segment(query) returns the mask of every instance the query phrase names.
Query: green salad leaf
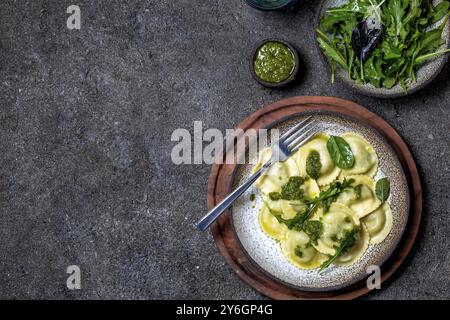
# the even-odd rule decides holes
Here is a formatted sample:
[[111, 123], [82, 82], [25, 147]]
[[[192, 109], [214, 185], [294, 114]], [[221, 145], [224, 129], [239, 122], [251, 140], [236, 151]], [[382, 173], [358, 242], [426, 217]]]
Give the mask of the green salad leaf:
[[390, 183], [389, 179], [385, 177], [380, 179], [376, 182], [375, 191], [377, 197], [381, 202], [385, 202], [388, 198], [390, 193]]
[[[406, 92], [410, 85], [416, 82], [416, 75], [419, 68], [427, 61], [449, 52], [448, 48], [440, 49], [443, 43], [442, 34], [448, 19], [450, 5], [449, 1], [442, 1], [434, 6], [432, 0], [350, 0], [342, 6], [328, 9], [319, 24], [317, 31], [317, 39], [319, 46], [326, 57], [330, 62], [333, 80], [337, 65], [345, 69], [349, 77], [359, 83], [369, 83], [376, 87], [391, 88], [399, 84]], [[375, 21], [379, 21], [381, 32], [381, 38], [376, 47], [363, 62], [356, 58], [352, 45], [352, 33], [358, 24], [364, 21]]]

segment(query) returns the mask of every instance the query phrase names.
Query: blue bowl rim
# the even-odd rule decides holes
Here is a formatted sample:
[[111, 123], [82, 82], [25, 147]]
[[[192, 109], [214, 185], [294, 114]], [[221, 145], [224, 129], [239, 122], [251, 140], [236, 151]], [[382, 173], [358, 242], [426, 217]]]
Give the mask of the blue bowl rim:
[[250, 6], [256, 9], [258, 9], [264, 11], [272, 11], [281, 9], [293, 4], [296, 0], [285, 0], [287, 1], [283, 4], [281, 4], [278, 6], [269, 8], [262, 6], [260, 6], [257, 4], [252, 0], [245, 0], [246, 3]]

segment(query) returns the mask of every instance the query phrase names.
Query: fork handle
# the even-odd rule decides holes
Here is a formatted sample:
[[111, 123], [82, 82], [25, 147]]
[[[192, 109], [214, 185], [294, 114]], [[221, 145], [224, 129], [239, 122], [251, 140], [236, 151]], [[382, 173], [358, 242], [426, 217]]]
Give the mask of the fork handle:
[[256, 172], [244, 183], [237, 188], [217, 205], [208, 213], [196, 223], [196, 227], [202, 231], [206, 230], [223, 212], [231, 206], [233, 202], [245, 192], [262, 174], [264, 172], [272, 165], [272, 161], [270, 160], [266, 163]]

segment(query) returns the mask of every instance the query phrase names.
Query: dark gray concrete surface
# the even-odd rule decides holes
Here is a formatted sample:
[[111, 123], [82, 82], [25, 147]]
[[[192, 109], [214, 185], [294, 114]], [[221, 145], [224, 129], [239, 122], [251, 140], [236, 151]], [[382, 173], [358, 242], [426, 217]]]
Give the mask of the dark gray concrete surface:
[[[327, 68], [319, 62], [314, 42], [314, 23], [319, 1], [305, 0], [296, 9], [281, 13], [263, 13], [250, 8], [240, 0], [57, 1], [23, 1], [1, 0], [0, 8], [0, 298], [114, 298], [139, 299], [170, 298], [258, 299], [263, 297], [236, 277], [217, 251], [210, 235], [193, 230], [192, 223], [206, 212], [205, 197], [209, 165], [176, 166], [170, 161], [171, 133], [176, 128], [193, 129], [193, 121], [202, 120], [205, 128], [232, 128], [249, 114], [270, 102], [293, 95], [330, 95], [354, 100], [386, 119], [403, 137], [410, 146], [421, 173], [425, 195], [423, 222], [417, 242], [401, 271], [379, 291], [366, 297], [374, 299], [450, 298], [449, 138], [450, 70], [448, 64], [437, 79], [424, 90], [405, 98], [386, 100], [365, 97], [352, 92], [341, 84], [330, 84]], [[268, 37], [282, 37], [298, 47], [306, 66], [302, 80], [290, 89], [277, 91], [262, 88], [252, 79], [247, 67], [247, 59], [254, 43]], [[72, 292], [66, 288], [66, 267], [72, 264], [81, 265], [83, 289]], [[71, 4], [81, 5], [82, 26], [80, 31], [66, 29], [66, 7]]]

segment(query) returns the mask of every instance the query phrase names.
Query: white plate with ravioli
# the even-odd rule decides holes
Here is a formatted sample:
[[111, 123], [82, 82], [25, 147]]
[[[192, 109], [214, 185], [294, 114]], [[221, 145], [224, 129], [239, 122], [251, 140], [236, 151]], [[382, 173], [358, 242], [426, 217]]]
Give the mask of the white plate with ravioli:
[[[289, 286], [306, 291], [331, 291], [349, 286], [367, 277], [368, 271], [383, 264], [400, 242], [408, 220], [410, 201], [407, 181], [400, 162], [396, 154], [376, 130], [354, 119], [328, 112], [312, 111], [299, 114], [277, 123], [270, 129], [279, 129], [281, 134], [306, 117], [312, 115], [318, 123], [320, 132], [306, 143], [288, 160], [276, 164], [235, 202], [231, 210], [231, 222], [238, 241], [247, 255], [265, 274]], [[270, 147], [248, 157], [249, 163], [237, 166], [232, 187], [237, 187], [270, 157]]]

